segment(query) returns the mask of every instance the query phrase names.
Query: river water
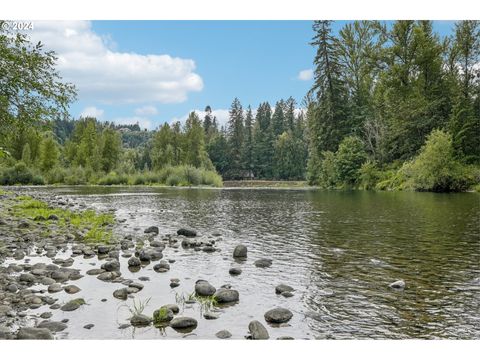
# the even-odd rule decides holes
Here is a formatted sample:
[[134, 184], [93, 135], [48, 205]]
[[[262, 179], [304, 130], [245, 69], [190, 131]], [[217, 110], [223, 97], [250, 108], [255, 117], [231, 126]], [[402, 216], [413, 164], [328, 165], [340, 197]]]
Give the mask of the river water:
[[[249, 321], [258, 320], [267, 326], [271, 338], [289, 336], [299, 339], [408, 339], [420, 338], [480, 339], [480, 194], [442, 194], [399, 192], [342, 192], [310, 190], [146, 188], [96, 187], [61, 187], [49, 189], [37, 188], [32, 191], [50, 192], [74, 199], [100, 210], [114, 208], [116, 217], [127, 220], [114, 230], [120, 236], [131, 234], [140, 239], [146, 226], [157, 225], [160, 229], [159, 238], [184, 226], [196, 229], [200, 236], [207, 237], [218, 231], [222, 234], [216, 245], [221, 250], [214, 253], [167, 247], [164, 251], [164, 259], [175, 259], [168, 273], [153, 272], [153, 263], [134, 273], [127, 269], [127, 259], [120, 257], [122, 277], [135, 280], [142, 276], [148, 276], [144, 289], [134, 296], [137, 301], [149, 301], [143, 313], [151, 316], [154, 310], [192, 292], [196, 279], [205, 279], [218, 288], [227, 283], [240, 292], [240, 302], [232, 306], [216, 309], [220, 317], [216, 320], [204, 320], [200, 304], [181, 305], [181, 314], [198, 319], [198, 327], [189, 334], [178, 333], [171, 328], [157, 329], [153, 327], [118, 329], [120, 324], [127, 323], [133, 300], [121, 301], [112, 297], [112, 292], [122, 285], [99, 281], [96, 277], [86, 275], [74, 283], [83, 290], [74, 296], [59, 292], [60, 303], [81, 295], [89, 304], [71, 313], [55, 312], [52, 320], [70, 319], [68, 328], [60, 337], [75, 339], [152, 339], [163, 338], [214, 339], [217, 331], [227, 329], [238, 340], [247, 335]], [[266, 324], [262, 315], [278, 305], [293, 311], [293, 317], [286, 325], [274, 327]], [[101, 260], [76, 257], [72, 268], [86, 269], [102, 264]], [[237, 263], [232, 257], [233, 248], [241, 243], [248, 247], [248, 260]], [[275, 286], [282, 283], [295, 287], [294, 297], [286, 298], [275, 294]], [[256, 268], [253, 261], [264, 257], [270, 258], [274, 261], [270, 268]], [[388, 284], [399, 279], [406, 281], [405, 291], [389, 289]], [[239, 266], [243, 271], [241, 275], [233, 277], [227, 272], [231, 266]], [[171, 278], [179, 278], [182, 284], [173, 290], [169, 286]], [[96, 325], [90, 330], [82, 328], [88, 322]], [[30, 263], [47, 260], [40, 257]]]

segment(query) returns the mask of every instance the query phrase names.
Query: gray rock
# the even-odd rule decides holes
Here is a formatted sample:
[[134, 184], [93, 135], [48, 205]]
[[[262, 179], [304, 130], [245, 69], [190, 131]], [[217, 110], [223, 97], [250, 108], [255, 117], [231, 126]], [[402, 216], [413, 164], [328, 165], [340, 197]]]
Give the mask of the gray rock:
[[250, 322], [248, 327], [250, 332], [252, 340], [265, 340], [269, 339], [269, 335], [267, 330], [259, 321], [255, 320]]
[[265, 320], [270, 323], [284, 323], [289, 321], [293, 316], [292, 312], [289, 310], [284, 308], [278, 307], [271, 310], [267, 311], [264, 315]]
[[45, 340], [50, 340], [54, 339], [50, 331], [46, 328], [40, 328], [24, 327], [19, 330], [17, 334], [17, 339], [26, 340], [34, 340], [38, 339]]
[[217, 289], [208, 282], [209, 281], [202, 280], [198, 280], [195, 285], [195, 293], [200, 296], [211, 296], [215, 294], [216, 290]]
[[130, 320], [131, 325], [135, 327], [141, 327], [150, 325], [150, 324], [152, 321], [153, 320], [149, 317], [145, 315], [141, 314], [135, 314]]
[[229, 274], [234, 276], [239, 275], [243, 272], [242, 271], [240, 268], [237, 267], [233, 267], [229, 269]]
[[216, 314], [211, 312], [205, 312], [204, 315], [203, 315], [206, 320], [215, 320], [219, 318], [219, 315]]
[[153, 320], [155, 324], [158, 324], [171, 321], [174, 317], [174, 314], [172, 310], [167, 307], [163, 306], [162, 307], [154, 311], [153, 316]]
[[279, 284], [281, 285], [276, 286], [275, 291], [276, 294], [280, 294], [287, 291], [290, 292], [294, 291], [294, 288], [290, 286], [283, 284]]
[[170, 279], [170, 287], [173, 288], [180, 286], [180, 280], [176, 278], [172, 279]]
[[87, 273], [85, 274], [94, 276], [99, 275], [106, 272], [106, 270], [104, 269], [89, 269], [89, 270], [85, 272]]
[[239, 300], [239, 292], [236, 290], [223, 288], [219, 288], [214, 295], [215, 298], [218, 303], [226, 303], [235, 302]]
[[296, 339], [290, 336], [281, 336], [276, 338], [278, 339], [276, 340], [294, 340]]
[[103, 245], [99, 245], [97, 248], [98, 255], [99, 254], [107, 254], [110, 250], [111, 249], [110, 246]]
[[272, 261], [271, 259], [263, 258], [262, 259], [256, 260], [254, 263], [255, 266], [261, 268], [266, 268], [271, 266], [272, 265]]
[[169, 304], [161, 306], [169, 309], [175, 314], [178, 314], [179, 312], [179, 306], [176, 304]]
[[153, 269], [157, 272], [165, 272], [169, 270], [170, 268], [170, 267], [169, 263], [165, 260], [161, 260], [158, 264], [154, 265]]
[[183, 317], [178, 317], [173, 319], [170, 323], [170, 326], [175, 329], [195, 328], [197, 325], [197, 320], [193, 318], [189, 317], [181, 316]]
[[390, 284], [389, 283], [389, 287], [396, 289], [404, 289], [406, 285], [404, 280], [398, 280], [394, 282]]
[[53, 293], [62, 291], [62, 287], [59, 283], [55, 283], [49, 286], [48, 287], [48, 292]]
[[120, 269], [120, 265], [119, 261], [115, 260], [113, 260], [105, 263], [100, 267], [108, 272], [111, 272], [116, 271]]
[[128, 289], [126, 288], [121, 288], [123, 289], [118, 289], [113, 292], [113, 296], [118, 299], [122, 300], [126, 300], [128, 296]]
[[69, 294], [73, 294], [77, 293], [82, 290], [77, 286], [75, 285], [68, 285], [64, 287], [64, 291], [68, 293]]
[[72, 311], [77, 310], [80, 306], [85, 304], [85, 301], [82, 299], [75, 299], [68, 302], [62, 306], [61, 307], [60, 309], [63, 311]]
[[88, 330], [89, 330], [94, 327], [94, 324], [88, 324], [82, 327], [84, 328]]
[[193, 237], [197, 236], [197, 232], [194, 230], [192, 229], [182, 228], [178, 230], [177, 229], [177, 234], [180, 235], [182, 235], [188, 237]]
[[120, 275], [116, 272], [104, 272], [97, 276], [97, 280], [98, 279], [102, 281], [111, 281], [118, 277]]
[[58, 282], [63, 282], [68, 280], [69, 278], [69, 273], [66, 272], [65, 269], [60, 270], [54, 271], [53, 271], [50, 277]]
[[135, 257], [131, 257], [128, 261], [128, 266], [131, 267], [137, 267], [141, 266], [141, 262], [139, 258]]
[[68, 327], [67, 326], [64, 322], [50, 321], [47, 320], [42, 322], [36, 327], [41, 328], [45, 328], [49, 330], [54, 333], [56, 332], [60, 332], [66, 329]]
[[281, 293], [281, 297], [282, 296], [286, 298], [293, 297], [294, 295], [293, 293], [288, 291], [285, 291]]
[[[5, 339], [10, 339], [12, 335], [11, 330], [7, 327], [0, 325], [0, 340]], [[3, 219], [0, 219], [0, 223], [1, 225], [1, 220]]]
[[42, 312], [44, 313], [40, 314], [40, 318], [44, 319], [48, 319], [52, 317], [52, 313], [50, 312]]
[[144, 230], [144, 233], [152, 233], [156, 235], [160, 234], [159, 233], [159, 228], [156, 226], [151, 226]]
[[217, 338], [222, 339], [227, 339], [232, 337], [232, 334], [227, 330], [222, 330], [220, 331], [219, 331], [215, 334]]
[[33, 275], [29, 273], [22, 273], [19, 278], [19, 281], [30, 283], [34, 283], [36, 281], [36, 277]]
[[7, 291], [13, 293], [17, 292], [18, 288], [18, 286], [17, 285], [12, 283], [13, 284], [9, 284], [6, 288]]
[[244, 245], [241, 244], [236, 246], [233, 252], [233, 257], [236, 258], [246, 258], [247, 256], [247, 247]]
[[56, 221], [60, 219], [59, 218], [58, 216], [54, 214], [50, 214], [47, 219], [52, 221]]

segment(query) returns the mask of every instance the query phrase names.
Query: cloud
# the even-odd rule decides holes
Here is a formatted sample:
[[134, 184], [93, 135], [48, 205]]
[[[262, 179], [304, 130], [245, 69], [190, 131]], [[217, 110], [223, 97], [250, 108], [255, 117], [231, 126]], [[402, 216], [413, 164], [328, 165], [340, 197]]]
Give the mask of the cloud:
[[157, 115], [158, 113], [157, 107], [149, 105], [147, 106], [145, 106], [135, 109], [135, 114], [141, 116]]
[[195, 72], [195, 62], [191, 59], [185, 59], [168, 55], [151, 54], [146, 55], [130, 52], [120, 52], [115, 50], [115, 44], [109, 36], [100, 36], [92, 30], [91, 21], [37, 21], [35, 25], [35, 31], [27, 33], [34, 43], [40, 41], [45, 44], [45, 48], [56, 52], [58, 57], [57, 68], [65, 80], [74, 83], [79, 91], [79, 97], [83, 100], [92, 99], [108, 104], [143, 103], [151, 102], [170, 103], [179, 103], [186, 100], [190, 92], [196, 92], [203, 89], [203, 79]]
[[112, 119], [111, 122], [114, 122], [115, 124], [124, 125], [129, 125], [138, 123], [141, 129], [145, 128], [149, 130], [153, 130], [153, 125], [151, 120], [145, 117], [138, 116], [134, 116], [132, 117], [120, 117]]
[[313, 69], [306, 69], [301, 71], [300, 71], [297, 78], [302, 81], [308, 81], [313, 79]]
[[93, 117], [97, 119], [101, 119], [103, 117], [104, 111], [103, 109], [100, 109], [94, 106], [88, 106], [90, 107], [86, 107], [81, 113], [80, 116], [83, 117]]

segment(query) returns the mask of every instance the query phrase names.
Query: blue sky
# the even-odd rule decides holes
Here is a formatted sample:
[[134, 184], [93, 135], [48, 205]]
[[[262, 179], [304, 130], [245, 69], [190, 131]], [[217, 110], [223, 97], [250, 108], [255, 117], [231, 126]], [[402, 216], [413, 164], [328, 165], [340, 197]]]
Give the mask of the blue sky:
[[[65, 79], [78, 85], [79, 99], [70, 107], [73, 117], [84, 115], [96, 115], [99, 119], [125, 123], [139, 121], [141, 125], [154, 128], [161, 123], [183, 118], [192, 110], [203, 110], [207, 104], [217, 112], [217, 116], [224, 121], [233, 98], [238, 97], [244, 106], [251, 105], [254, 109], [261, 101], [268, 101], [272, 104], [279, 99], [293, 96], [299, 104], [311, 85], [310, 71], [315, 50], [309, 45], [312, 35], [311, 21], [95, 21], [91, 22], [39, 23], [33, 35], [35, 41], [39, 39], [59, 54], [59, 69]], [[434, 22], [436, 31], [443, 35], [450, 34], [453, 28], [453, 21]], [[333, 24], [334, 32], [338, 30], [345, 22], [338, 21]]]

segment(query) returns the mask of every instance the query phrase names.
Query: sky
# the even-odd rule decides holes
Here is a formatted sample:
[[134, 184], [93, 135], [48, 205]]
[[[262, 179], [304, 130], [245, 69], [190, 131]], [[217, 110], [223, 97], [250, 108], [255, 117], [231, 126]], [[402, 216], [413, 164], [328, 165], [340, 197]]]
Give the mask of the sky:
[[[311, 21], [67, 21], [42, 21], [34, 23], [34, 29], [28, 33], [33, 41], [42, 41], [47, 49], [54, 50], [58, 56], [57, 68], [64, 80], [76, 84], [79, 98], [71, 105], [70, 112], [73, 117], [94, 116], [103, 121], [112, 121], [119, 124], [139, 123], [142, 128], [154, 129], [163, 123], [186, 119], [189, 112], [195, 110], [202, 116], [205, 105], [210, 105], [221, 124], [228, 120], [228, 109], [234, 98], [238, 97], [245, 109], [250, 104], [254, 110], [262, 101], [268, 101], [272, 105], [281, 98], [285, 99], [292, 95], [300, 107], [302, 99], [312, 84], [314, 49], [309, 43], [313, 34]], [[448, 35], [452, 32], [454, 23], [450, 21], [435, 21], [434, 28], [441, 36]], [[332, 28], [335, 33], [344, 25], [345, 21], [335, 21]]]

